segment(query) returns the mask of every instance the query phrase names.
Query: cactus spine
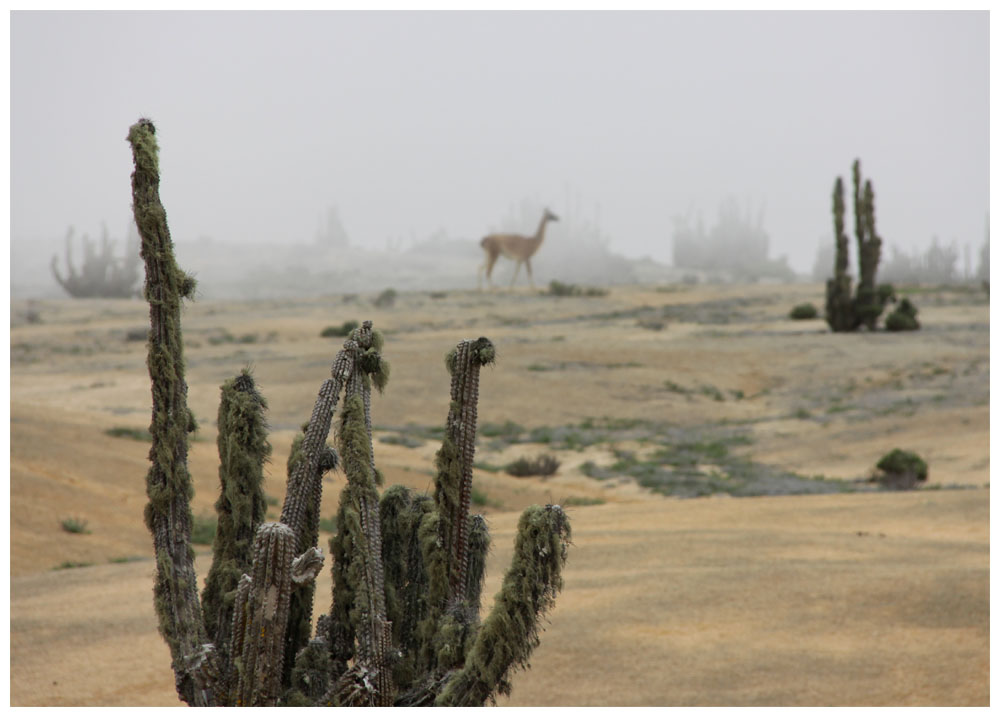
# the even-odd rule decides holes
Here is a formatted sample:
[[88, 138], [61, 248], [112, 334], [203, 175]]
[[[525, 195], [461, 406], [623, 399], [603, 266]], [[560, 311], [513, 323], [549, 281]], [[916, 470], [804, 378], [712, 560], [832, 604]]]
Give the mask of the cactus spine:
[[[158, 151], [153, 123], [141, 119], [128, 132], [135, 166], [132, 179], [134, 212], [141, 237], [151, 324], [148, 364], [152, 387], [152, 436], [145, 516], [156, 550], [155, 604], [161, 632], [170, 648], [178, 696], [197, 706], [355, 705], [481, 705], [510, 690], [511, 672], [524, 666], [538, 641], [540, 620], [560, 590], [571, 530], [560, 506], [532, 506], [521, 517], [513, 560], [491, 614], [481, 623], [479, 615], [489, 536], [484, 517], [470, 515], [480, 367], [495, 362], [495, 348], [487, 338], [461, 342], [445, 359], [451, 375], [451, 399], [433, 497], [397, 485], [378, 495], [382, 477], [376, 467], [372, 440], [371, 389], [384, 390], [389, 374], [381, 336], [368, 320], [350, 334], [321, 387], [312, 412], [289, 457], [286, 497], [279, 522], [264, 522], [263, 466], [270, 454], [264, 415], [267, 405], [247, 370], [223, 385], [218, 420], [221, 494], [216, 506], [220, 521], [205, 591], [200, 602], [190, 540], [192, 483], [187, 468], [188, 434], [195, 422], [187, 407], [180, 319], [180, 301], [193, 295], [194, 282], [177, 268], [158, 188]], [[311, 640], [314, 579], [325, 560], [317, 544], [323, 473], [340, 466], [348, 478], [340, 497], [337, 534], [331, 540], [333, 596], [330, 612], [319, 617]], [[326, 444], [341, 394], [344, 398], [337, 427], [339, 454]]]

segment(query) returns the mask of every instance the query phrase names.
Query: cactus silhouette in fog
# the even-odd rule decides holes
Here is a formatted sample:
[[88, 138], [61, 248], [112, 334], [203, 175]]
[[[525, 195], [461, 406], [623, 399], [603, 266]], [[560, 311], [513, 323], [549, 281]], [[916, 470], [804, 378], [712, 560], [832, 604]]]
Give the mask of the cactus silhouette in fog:
[[[181, 301], [193, 294], [194, 281], [177, 267], [159, 191], [158, 152], [153, 123], [141, 119], [128, 132], [135, 166], [132, 178], [134, 211], [146, 270], [145, 296], [151, 308], [148, 365], [152, 388], [152, 436], [145, 516], [157, 554], [154, 599], [160, 631], [169, 646], [178, 696], [190, 705], [203, 706], [344, 705], [482, 705], [510, 691], [512, 671], [525, 666], [539, 639], [540, 621], [560, 589], [571, 529], [560, 506], [531, 506], [520, 518], [513, 559], [491, 613], [480, 621], [481, 594], [490, 539], [483, 516], [470, 515], [480, 367], [495, 362], [495, 346], [486, 338], [461, 342], [445, 359], [451, 378], [451, 397], [433, 496], [396, 485], [379, 494], [382, 477], [375, 465], [371, 427], [371, 389], [384, 390], [390, 374], [381, 336], [367, 320], [352, 331], [333, 361], [331, 376], [321, 385], [312, 414], [289, 455], [286, 495], [279, 522], [264, 522], [263, 465], [270, 455], [264, 416], [267, 404], [247, 369], [223, 385], [218, 420], [220, 496], [213, 562], [200, 601], [190, 539], [192, 483], [187, 467], [188, 435], [196, 427], [187, 403], [180, 318]], [[317, 542], [323, 474], [340, 466], [347, 476], [337, 515], [337, 532], [331, 540], [333, 595], [329, 612], [312, 621], [314, 581], [325, 560]], [[326, 444], [334, 419], [337, 423], [338, 451]]]
[[845, 206], [843, 181], [840, 177], [836, 178], [833, 195], [834, 238], [835, 243], [834, 276], [826, 282], [826, 319], [833, 332], [854, 331], [864, 326], [873, 331], [887, 303], [894, 299], [894, 289], [888, 284], [876, 286], [876, 273], [881, 254], [882, 241], [875, 228], [874, 191], [870, 180], [861, 181], [860, 163], [856, 159], [852, 167], [855, 235], [858, 249], [859, 277], [856, 291], [852, 297], [852, 279], [848, 272], [848, 257], [849, 245], [844, 223]]
[[114, 242], [109, 239], [107, 227], [104, 227], [99, 251], [87, 234], [82, 237], [83, 259], [79, 272], [74, 263], [72, 253], [72, 240], [74, 229], [70, 227], [65, 238], [64, 261], [67, 273], [65, 277], [59, 272], [57, 255], [52, 256], [50, 269], [57, 283], [73, 298], [131, 298], [137, 295], [136, 286], [139, 279], [141, 260], [136, 246], [128, 241], [125, 257], [117, 258], [112, 254]]

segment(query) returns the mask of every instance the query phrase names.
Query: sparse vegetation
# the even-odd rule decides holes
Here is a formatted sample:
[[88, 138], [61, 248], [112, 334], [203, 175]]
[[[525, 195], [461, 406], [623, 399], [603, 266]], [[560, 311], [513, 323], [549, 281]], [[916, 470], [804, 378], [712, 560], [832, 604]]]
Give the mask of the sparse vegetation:
[[65, 561], [51, 569], [56, 570], [60, 570], [87, 567], [94, 565], [94, 562], [76, 561]]
[[881, 471], [872, 480], [890, 489], [901, 490], [913, 489], [919, 483], [926, 482], [928, 475], [928, 468], [926, 462], [915, 453], [896, 448], [882, 457], [876, 465], [877, 470]]
[[561, 297], [601, 297], [608, 295], [608, 290], [598, 287], [582, 287], [575, 284], [565, 283], [555, 280], [551, 280], [547, 290], [543, 292], [545, 295]]
[[569, 496], [561, 500], [561, 505], [568, 507], [581, 507], [598, 505], [602, 505], [606, 503], [605, 499], [599, 497], [579, 496]]
[[885, 321], [885, 328], [889, 331], [911, 331], [920, 329], [920, 325], [916, 317], [918, 311], [908, 298], [903, 298], [895, 310], [888, 314]]
[[416, 448], [424, 445], [425, 441], [417, 437], [403, 433], [397, 433], [393, 434], [383, 435], [379, 437], [379, 442], [394, 445], [401, 445], [408, 448]]
[[240, 344], [256, 344], [259, 340], [259, 335], [256, 333], [249, 333], [239, 336], [235, 336], [227, 331], [223, 330], [221, 332], [208, 337], [209, 344], [214, 345], [229, 344], [233, 343]]
[[524, 477], [537, 476], [548, 477], [556, 473], [560, 465], [560, 461], [550, 454], [544, 454], [533, 458], [521, 457], [506, 465], [504, 469], [507, 474], [517, 477]]
[[105, 434], [113, 437], [126, 438], [137, 441], [149, 442], [152, 441], [152, 436], [148, 430], [149, 429], [121, 426], [116, 426], [105, 430]]
[[818, 318], [818, 309], [811, 303], [807, 302], [794, 306], [789, 315], [792, 320], [806, 320]]
[[358, 328], [360, 324], [355, 320], [349, 320], [338, 326], [328, 326], [321, 331], [320, 336], [324, 338], [337, 337], [345, 337], [350, 335], [352, 331]]
[[61, 520], [60, 524], [63, 530], [69, 533], [76, 534], [88, 534], [92, 532], [87, 527], [88, 521], [84, 519], [76, 517], [69, 517]]

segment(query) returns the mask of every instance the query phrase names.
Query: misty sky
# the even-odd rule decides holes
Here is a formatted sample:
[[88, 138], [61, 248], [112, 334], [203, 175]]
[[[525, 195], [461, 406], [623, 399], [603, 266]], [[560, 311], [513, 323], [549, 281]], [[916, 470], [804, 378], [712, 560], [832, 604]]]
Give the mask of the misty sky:
[[381, 249], [391, 240], [423, 239], [437, 231], [476, 241], [524, 199], [547, 204], [558, 214], [577, 201], [622, 254], [669, 260], [674, 216], [700, 213], [709, 228], [727, 196], [763, 215], [773, 257], [786, 254], [795, 269], [810, 270], [819, 241], [832, 237], [831, 190], [838, 173], [848, 182], [855, 157], [875, 186], [878, 231], [889, 245], [924, 248], [933, 236], [977, 249], [984, 240], [989, 202], [989, 15], [983, 12], [275, 12], [11, 13], [11, 230], [13, 240], [63, 236], [69, 225], [96, 237], [105, 221], [114, 237], [123, 237], [131, 217], [129, 126], [144, 115], [155, 122], [160, 145], [161, 193], [175, 242], [203, 237], [239, 242], [311, 242], [328, 207], [335, 205], [352, 244]]

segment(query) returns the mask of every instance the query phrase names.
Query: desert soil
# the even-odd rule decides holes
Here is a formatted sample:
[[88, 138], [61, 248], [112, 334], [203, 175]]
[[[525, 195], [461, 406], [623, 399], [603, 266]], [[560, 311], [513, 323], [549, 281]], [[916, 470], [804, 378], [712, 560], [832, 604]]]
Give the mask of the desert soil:
[[[564, 584], [527, 671], [517, 672], [503, 705], [989, 705], [989, 296], [973, 291], [924, 290], [913, 293], [923, 327], [919, 332], [831, 334], [822, 320], [790, 321], [789, 308], [806, 300], [822, 307], [822, 286], [804, 285], [612, 287], [605, 296], [553, 297], [530, 291], [401, 293], [391, 307], [376, 307], [368, 295], [249, 302], [195, 301], [183, 315], [190, 406], [201, 424], [190, 455], [196, 517], [211, 516], [218, 486], [214, 423], [220, 383], [250, 365], [268, 403], [273, 451], [265, 487], [279, 514], [288, 451], [342, 340], [319, 336], [324, 327], [370, 318], [383, 333], [392, 376], [384, 395], [373, 398], [377, 463], [391, 483], [431, 489], [436, 434], [448, 411], [448, 380], [442, 357], [461, 339], [487, 335], [498, 347], [498, 363], [482, 375], [475, 488], [493, 536], [485, 595], [495, 594], [510, 556], [519, 511], [532, 503], [561, 503], [570, 515], [573, 535]], [[149, 427], [150, 395], [143, 336], [149, 309], [139, 300], [13, 302], [11, 312], [10, 700], [12, 705], [178, 705], [167, 647], [157, 632], [152, 600], [152, 542], [143, 522], [148, 443], [111, 432]], [[918, 452], [929, 464], [929, 479], [917, 490], [893, 493], [866, 482], [880, 456], [897, 447]], [[518, 458], [544, 454], [561, 461], [553, 477], [517, 478], [497, 469]], [[322, 516], [334, 515], [344, 475], [333, 472], [324, 486]], [[685, 474], [662, 456], [680, 442], [694, 452]], [[329, 608], [330, 576], [322, 571], [316, 615]], [[693, 484], [712, 495], [684, 498], [665, 494]], [[203, 580], [211, 560], [209, 546], [198, 546], [198, 574]], [[62, 527], [69, 518], [86, 527], [78, 534]]]

